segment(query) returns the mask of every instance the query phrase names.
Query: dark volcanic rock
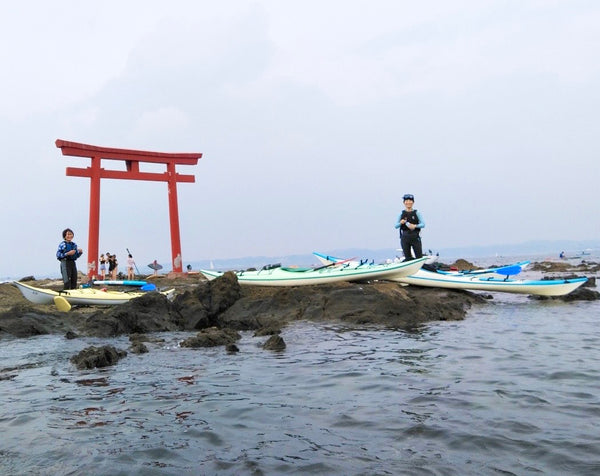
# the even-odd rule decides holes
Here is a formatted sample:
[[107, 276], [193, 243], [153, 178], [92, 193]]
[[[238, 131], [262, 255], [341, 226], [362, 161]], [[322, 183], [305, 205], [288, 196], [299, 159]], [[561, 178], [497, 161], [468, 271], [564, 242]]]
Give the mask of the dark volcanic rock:
[[215, 325], [219, 314], [234, 304], [241, 297], [241, 288], [234, 273], [228, 272], [218, 279], [208, 282], [200, 283], [197, 287], [192, 290], [188, 290], [176, 297], [174, 301], [174, 306], [181, 316], [183, 327], [190, 330], [207, 328]]
[[594, 290], [585, 287], [581, 287], [570, 293], [559, 298], [562, 300], [568, 302], [578, 300], [584, 300], [589, 301], [596, 300], [600, 299], [600, 293]]
[[148, 353], [149, 351], [145, 344], [141, 342], [137, 341], [139, 342], [134, 342], [131, 347], [131, 352], [135, 354], [139, 354]]
[[49, 333], [47, 326], [44, 325], [45, 316], [27, 311], [19, 316], [18, 313], [21, 309], [16, 309], [12, 308], [7, 314], [0, 323], [0, 331], [8, 333], [16, 337], [28, 337], [47, 334]]
[[578, 263], [567, 260], [562, 261], [545, 261], [532, 263], [529, 269], [535, 271], [540, 271], [550, 273], [563, 273], [568, 271], [582, 273], [594, 273], [600, 271], [600, 263], [583, 260]]
[[128, 354], [122, 350], [117, 350], [115, 347], [106, 345], [107, 346], [98, 347], [92, 346], [84, 349], [70, 359], [72, 363], [74, 363], [78, 369], [88, 369], [104, 367], [113, 365]]
[[284, 340], [281, 336], [277, 335], [272, 335], [263, 345], [263, 349], [267, 350], [280, 351], [285, 349], [286, 345]]
[[538, 300], [559, 300], [567, 302], [576, 301], [591, 301], [600, 299], [600, 293], [584, 286], [582, 286], [568, 294], [563, 296], [530, 296], [530, 298]]
[[184, 347], [196, 348], [203, 347], [226, 346], [232, 344], [241, 338], [241, 335], [230, 329], [224, 329], [210, 328], [203, 330], [196, 335], [181, 342], [180, 346]]
[[181, 318], [169, 300], [163, 295], [157, 292], [151, 292], [118, 306], [114, 306], [106, 310], [96, 312], [87, 318], [83, 326], [87, 334], [102, 337], [111, 337], [124, 334], [182, 330]]
[[28, 337], [56, 333], [66, 333], [78, 324], [76, 316], [55, 311], [50, 309], [46, 306], [43, 311], [38, 307], [32, 305], [28, 302], [23, 302], [13, 306], [4, 312], [0, 313], [0, 333], [6, 333], [16, 337]]
[[328, 285], [288, 287], [268, 287], [240, 286], [234, 273], [225, 273], [224, 277], [208, 282], [204, 281], [191, 288], [187, 282], [172, 302], [157, 292], [149, 293], [122, 305], [102, 308], [76, 307], [69, 313], [60, 313], [52, 306], [30, 306], [12, 285], [0, 285], [0, 294], [6, 304], [0, 308], [0, 332], [22, 337], [51, 333], [60, 333], [74, 339], [77, 335], [110, 337], [126, 334], [143, 334], [166, 331], [195, 331], [212, 327], [242, 330], [258, 330], [261, 335], [274, 335], [288, 323], [304, 319], [316, 321], [334, 320], [354, 324], [373, 324], [404, 328], [412, 328], [428, 321], [462, 319], [473, 303], [485, 303], [484, 299], [473, 293], [440, 289], [405, 286], [390, 282], [358, 283], [340, 283]]
[[464, 259], [458, 259], [450, 266], [459, 270], [472, 270], [477, 268], [474, 264]]
[[219, 316], [218, 323], [220, 327], [228, 327], [241, 330], [267, 328], [271, 327], [278, 328], [292, 321], [304, 319], [316, 321], [335, 320], [356, 324], [372, 323], [395, 327], [410, 328], [431, 320], [461, 320], [473, 303], [484, 303], [484, 299], [472, 293], [431, 288], [407, 287], [400, 286], [396, 283], [378, 282], [369, 284], [354, 283], [293, 287], [242, 287], [243, 296]]
[[255, 337], [276, 335], [281, 333], [281, 329], [280, 328], [270, 327], [265, 327], [263, 328], [257, 329], [254, 334]]

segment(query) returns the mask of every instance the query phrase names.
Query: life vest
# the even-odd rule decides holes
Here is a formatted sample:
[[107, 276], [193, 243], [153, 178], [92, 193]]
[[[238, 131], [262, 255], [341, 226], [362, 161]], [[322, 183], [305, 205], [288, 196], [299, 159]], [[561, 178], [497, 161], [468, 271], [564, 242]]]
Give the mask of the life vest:
[[[413, 209], [412, 211], [403, 210], [401, 214], [400, 220], [405, 219], [409, 223], [416, 225], [420, 223], [417, 214], [417, 210]], [[420, 234], [420, 228], [415, 228], [414, 230], [410, 230], [404, 223], [400, 227], [400, 234], [409, 233], [413, 233]]]
[[[66, 259], [69, 260], [75, 260], [79, 257], [77, 253], [73, 255], [66, 256], [66, 253], [72, 250], [76, 250], [77, 252], [77, 246], [74, 242], [70, 242], [64, 241], [60, 244], [64, 243], [64, 249], [60, 249], [63, 248], [59, 246], [59, 249], [56, 254], [57, 259], [60, 260]], [[61, 255], [61, 251], [63, 255], [62, 257]]]

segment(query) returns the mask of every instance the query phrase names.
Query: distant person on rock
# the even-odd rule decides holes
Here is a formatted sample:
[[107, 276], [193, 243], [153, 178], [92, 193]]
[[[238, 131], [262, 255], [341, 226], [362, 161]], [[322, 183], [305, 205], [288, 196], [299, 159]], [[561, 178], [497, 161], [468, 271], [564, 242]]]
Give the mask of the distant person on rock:
[[101, 280], [105, 280], [106, 278], [106, 262], [107, 262], [106, 258], [104, 254], [101, 254], [99, 260], [100, 268], [100, 274]]
[[[425, 227], [425, 222], [420, 212], [413, 208], [414, 202], [414, 196], [411, 194], [405, 194], [403, 197], [404, 209], [398, 218], [395, 228], [399, 229], [401, 246], [404, 256], [404, 261], [421, 258], [423, 255], [420, 234], [421, 229]], [[411, 250], [415, 252], [413, 258]]]
[[59, 245], [56, 254], [57, 259], [60, 261], [60, 268], [64, 286], [64, 290], [75, 289], [77, 288], [77, 273], [76, 260], [82, 255], [83, 251], [81, 248], [78, 248], [76, 243], [72, 241], [74, 236], [74, 233], [69, 227], [62, 231], [63, 240]]
[[127, 265], [127, 279], [130, 280], [134, 280], [135, 276], [134, 272], [135, 262], [132, 256], [132, 254], [128, 254]]
[[108, 268], [110, 276], [112, 280], [116, 280], [117, 278], [118, 263], [116, 255], [107, 253], [107, 257], [109, 268]]

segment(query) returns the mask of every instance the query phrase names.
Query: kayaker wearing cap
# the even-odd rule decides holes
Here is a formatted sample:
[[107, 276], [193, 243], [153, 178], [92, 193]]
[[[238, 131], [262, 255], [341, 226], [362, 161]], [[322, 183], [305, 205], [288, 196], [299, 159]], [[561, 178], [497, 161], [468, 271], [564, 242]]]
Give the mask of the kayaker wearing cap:
[[[420, 230], [425, 227], [425, 222], [420, 212], [413, 208], [414, 202], [414, 195], [410, 194], [406, 194], [402, 197], [405, 208], [398, 218], [395, 228], [400, 230], [400, 235], [401, 247], [406, 261], [423, 257], [420, 234]], [[413, 258], [411, 251], [411, 247], [415, 255]]]

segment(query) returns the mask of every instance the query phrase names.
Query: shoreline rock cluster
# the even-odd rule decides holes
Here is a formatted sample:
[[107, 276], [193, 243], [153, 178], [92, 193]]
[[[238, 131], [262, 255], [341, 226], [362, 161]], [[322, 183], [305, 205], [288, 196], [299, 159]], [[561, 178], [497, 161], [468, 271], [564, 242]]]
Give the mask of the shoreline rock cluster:
[[[171, 302], [155, 291], [122, 305], [106, 308], [83, 307], [75, 308], [70, 313], [61, 313], [49, 306], [40, 306], [27, 302], [15, 287], [7, 283], [0, 285], [0, 336], [23, 338], [46, 334], [62, 334], [67, 338], [90, 336], [109, 338], [124, 335], [130, 335], [131, 352], [140, 353], [149, 351], [144, 344], [147, 335], [159, 332], [187, 331], [194, 334], [180, 345], [191, 347], [224, 346], [230, 352], [236, 352], [235, 342], [240, 338], [239, 331], [255, 330], [256, 335], [271, 336], [265, 345], [268, 349], [279, 350], [285, 348], [285, 343], [278, 334], [283, 327], [297, 320], [322, 321], [334, 321], [351, 325], [371, 325], [410, 330], [432, 321], [462, 320], [473, 305], [485, 305], [492, 296], [464, 291], [406, 286], [391, 282], [345, 283], [292, 287], [264, 287], [240, 286], [235, 274], [231, 272], [210, 282], [199, 276], [162, 280], [161, 287], [176, 287], [176, 296]], [[86, 368], [110, 365], [127, 354], [115, 349], [100, 348], [90, 354], [88, 348], [80, 355], [73, 358], [73, 363], [80, 368]], [[596, 263], [586, 264], [586, 269], [553, 268], [543, 263], [539, 267], [546, 273], [585, 272], [597, 272], [600, 266]], [[600, 296], [595, 290], [582, 287], [575, 292], [562, 298], [592, 300]]]
[[0, 333], [22, 338], [45, 334], [61, 334], [71, 338], [81, 335], [109, 338], [124, 335], [182, 331], [196, 332], [209, 328], [258, 331], [264, 333], [274, 329], [278, 331], [287, 324], [300, 320], [323, 321], [337, 321], [355, 325], [372, 324], [400, 328], [413, 328], [429, 321], [462, 319], [473, 304], [487, 301], [479, 294], [433, 288], [420, 288], [405, 286], [390, 282], [348, 283], [293, 287], [262, 287], [240, 286], [234, 272], [212, 281], [202, 280], [192, 284], [183, 280], [167, 284], [177, 287], [176, 297], [171, 301], [159, 293], [151, 292], [122, 305], [110, 307], [75, 307], [69, 313], [62, 313], [50, 306], [35, 305], [22, 298], [18, 290], [10, 284], [0, 285], [0, 296], [11, 296], [12, 305], [0, 308]]

